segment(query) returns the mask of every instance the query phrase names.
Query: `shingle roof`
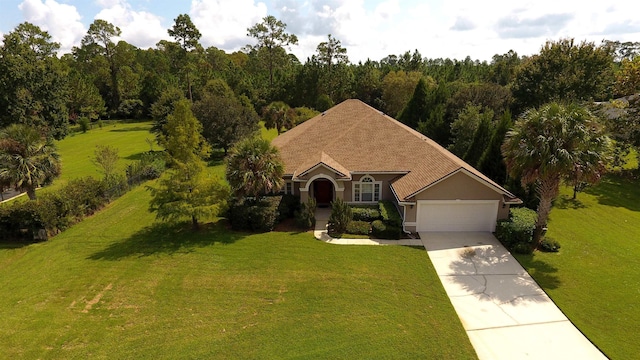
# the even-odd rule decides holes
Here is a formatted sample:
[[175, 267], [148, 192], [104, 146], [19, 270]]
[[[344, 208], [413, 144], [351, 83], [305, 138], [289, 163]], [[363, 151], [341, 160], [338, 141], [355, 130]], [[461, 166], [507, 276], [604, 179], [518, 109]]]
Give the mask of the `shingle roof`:
[[296, 176], [321, 163], [348, 176], [349, 172], [404, 172], [408, 173], [392, 183], [393, 190], [400, 201], [408, 201], [410, 197], [441, 179], [457, 171], [464, 169], [480, 178], [500, 192], [511, 198], [516, 198], [499, 185], [427, 137], [359, 100], [347, 100], [282, 134], [271, 143], [279, 149], [285, 165], [285, 175]]

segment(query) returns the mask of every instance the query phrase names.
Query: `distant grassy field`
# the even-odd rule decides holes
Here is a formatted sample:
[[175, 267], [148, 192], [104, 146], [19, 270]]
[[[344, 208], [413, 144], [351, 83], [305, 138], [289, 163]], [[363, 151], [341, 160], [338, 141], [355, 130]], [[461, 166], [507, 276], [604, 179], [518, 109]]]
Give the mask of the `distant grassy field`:
[[86, 133], [75, 133], [56, 143], [62, 160], [62, 174], [51, 187], [56, 188], [63, 185], [71, 179], [88, 176], [101, 177], [96, 165], [92, 163], [97, 145], [108, 145], [118, 149], [121, 160], [117, 166], [123, 171], [128, 163], [139, 158], [140, 154], [149, 151], [150, 147], [145, 139], [153, 140], [154, 150], [161, 150], [155, 142], [155, 136], [149, 132], [152, 122], [140, 122], [138, 123], [119, 123], [106, 125], [101, 128], [95, 127]]
[[559, 241], [562, 247], [559, 253], [537, 253], [532, 256], [517, 256], [519, 260], [571, 320], [611, 359], [635, 359], [640, 353], [640, 344], [637, 340], [637, 332], [640, 322], [640, 214], [640, 189], [637, 179], [625, 179], [615, 175], [608, 177], [598, 185], [587, 189], [578, 195], [578, 201], [571, 200], [571, 189], [563, 188], [562, 195], [551, 212], [548, 235]]

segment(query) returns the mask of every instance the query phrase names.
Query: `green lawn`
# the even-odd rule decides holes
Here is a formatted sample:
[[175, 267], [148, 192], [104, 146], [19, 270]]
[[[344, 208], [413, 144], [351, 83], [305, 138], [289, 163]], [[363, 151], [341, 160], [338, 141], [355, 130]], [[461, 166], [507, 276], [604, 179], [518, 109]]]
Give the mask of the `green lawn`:
[[[0, 244], [0, 351], [2, 358], [50, 359], [85, 358], [186, 358], [324, 358], [328, 359], [369, 358], [447, 358], [452, 359], [475, 358], [475, 354], [428, 258], [426, 251], [409, 247], [338, 246], [316, 241], [310, 233], [275, 232], [255, 235], [228, 231], [223, 219], [194, 234], [188, 227], [157, 224], [148, 210], [149, 194], [141, 185], [112, 203], [105, 209], [46, 242], [25, 246]], [[148, 124], [123, 124], [69, 137], [59, 143], [66, 175], [51, 188], [73, 176], [98, 175], [90, 160], [97, 142], [119, 147], [122, 158], [134, 159], [136, 154], [147, 150]], [[216, 154], [210, 168], [211, 173], [224, 176], [222, 154]]]
[[140, 154], [149, 151], [150, 147], [145, 139], [153, 140], [154, 150], [161, 150], [155, 142], [155, 136], [149, 132], [152, 122], [139, 122], [137, 123], [123, 123], [107, 124], [101, 128], [97, 127], [85, 133], [75, 133], [56, 143], [62, 160], [62, 174], [51, 187], [55, 189], [65, 184], [71, 179], [88, 176], [101, 177], [97, 166], [92, 163], [92, 159], [95, 157], [94, 152], [97, 145], [108, 145], [118, 149], [121, 160], [118, 165], [120, 170], [124, 170], [127, 164], [133, 160], [139, 159]]
[[308, 233], [271, 233], [254, 235], [229, 232], [221, 223], [195, 234], [182, 227], [153, 224], [153, 216], [147, 212], [148, 192], [139, 187], [113, 203], [106, 209], [47, 242], [23, 247], [0, 249], [0, 353], [5, 358], [315, 358], [474, 358], [475, 354], [445, 294], [424, 250], [407, 247], [339, 246], [319, 242]]
[[610, 176], [597, 186], [586, 189], [585, 193], [579, 193], [577, 201], [571, 201], [571, 189], [565, 188], [551, 213], [548, 235], [559, 241], [562, 247], [559, 253], [537, 253], [532, 256], [517, 256], [519, 260], [577, 327], [609, 357], [615, 359], [625, 359], [636, 358], [640, 352], [640, 344], [637, 340], [637, 330], [640, 322], [640, 244], [640, 190], [637, 180], [625, 180], [616, 176]]

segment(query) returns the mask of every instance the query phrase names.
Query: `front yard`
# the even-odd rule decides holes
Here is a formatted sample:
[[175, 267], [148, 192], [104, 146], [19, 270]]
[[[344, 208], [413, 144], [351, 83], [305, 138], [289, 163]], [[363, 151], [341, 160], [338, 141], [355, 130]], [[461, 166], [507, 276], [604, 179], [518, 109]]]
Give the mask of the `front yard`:
[[359, 247], [330, 245], [314, 240], [310, 233], [280, 232], [253, 235], [227, 231], [223, 223], [212, 225], [197, 234], [183, 228], [154, 224], [153, 215], [146, 212], [149, 196], [143, 187], [138, 187], [113, 203], [106, 209], [47, 242], [23, 247], [3, 246], [0, 250], [0, 353], [7, 358], [415, 358], [474, 358], [475, 354], [424, 251], [408, 247]]
[[640, 322], [640, 242], [640, 191], [637, 179], [624, 179], [614, 175], [606, 178], [598, 185], [587, 189], [578, 195], [577, 201], [571, 200], [571, 189], [565, 188], [551, 213], [548, 235], [559, 241], [562, 246], [559, 253], [536, 253], [532, 256], [515, 255], [518, 259], [575, 325], [611, 359], [625, 359], [636, 358], [640, 352], [640, 344], [637, 340], [637, 329]]

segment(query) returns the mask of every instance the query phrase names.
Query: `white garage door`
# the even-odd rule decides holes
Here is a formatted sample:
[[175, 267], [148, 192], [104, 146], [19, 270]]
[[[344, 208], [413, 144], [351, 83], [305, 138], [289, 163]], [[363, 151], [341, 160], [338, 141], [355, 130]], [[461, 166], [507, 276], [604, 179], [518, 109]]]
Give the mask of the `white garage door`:
[[417, 224], [417, 230], [426, 232], [447, 231], [486, 231], [491, 232], [495, 231], [498, 207], [499, 201], [469, 200], [463, 201], [418, 201]]

